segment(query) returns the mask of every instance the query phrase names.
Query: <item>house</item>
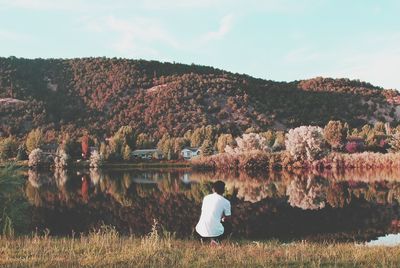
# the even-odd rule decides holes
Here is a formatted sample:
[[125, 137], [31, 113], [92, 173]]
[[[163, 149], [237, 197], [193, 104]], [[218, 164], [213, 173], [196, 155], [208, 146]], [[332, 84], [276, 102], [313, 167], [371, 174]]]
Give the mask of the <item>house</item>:
[[199, 148], [195, 148], [185, 147], [181, 152], [181, 156], [186, 160], [190, 160], [191, 158], [199, 156], [201, 152]]
[[133, 158], [146, 159], [157, 159], [159, 160], [163, 158], [164, 157], [162, 151], [161, 151], [157, 149], [141, 149], [137, 150], [134, 150], [132, 153]]

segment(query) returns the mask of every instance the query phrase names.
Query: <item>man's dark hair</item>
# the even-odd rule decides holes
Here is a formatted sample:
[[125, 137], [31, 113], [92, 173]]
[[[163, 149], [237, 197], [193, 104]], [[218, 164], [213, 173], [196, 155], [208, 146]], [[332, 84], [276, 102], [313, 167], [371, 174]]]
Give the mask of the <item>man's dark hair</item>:
[[214, 182], [212, 186], [212, 189], [217, 193], [221, 195], [224, 193], [225, 189], [225, 183], [223, 181], [217, 180], [219, 181]]

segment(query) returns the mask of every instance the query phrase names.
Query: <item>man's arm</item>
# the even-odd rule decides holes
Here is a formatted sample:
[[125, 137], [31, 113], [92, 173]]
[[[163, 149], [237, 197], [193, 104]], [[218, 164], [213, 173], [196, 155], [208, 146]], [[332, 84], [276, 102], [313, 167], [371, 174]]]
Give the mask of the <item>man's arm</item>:
[[227, 203], [224, 209], [223, 216], [221, 220], [223, 222], [229, 222], [231, 219], [231, 207], [230, 202], [227, 202]]

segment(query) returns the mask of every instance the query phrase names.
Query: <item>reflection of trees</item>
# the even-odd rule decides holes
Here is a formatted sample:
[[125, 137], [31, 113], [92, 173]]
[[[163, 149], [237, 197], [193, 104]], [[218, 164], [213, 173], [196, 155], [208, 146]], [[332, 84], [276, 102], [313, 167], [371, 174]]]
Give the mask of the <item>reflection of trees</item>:
[[296, 176], [288, 186], [286, 192], [289, 198], [289, 202], [291, 206], [300, 208], [305, 209], [312, 209], [310, 210], [320, 209], [324, 208], [326, 204], [327, 191], [329, 184], [326, 180], [319, 177], [310, 176], [304, 177], [298, 177]]
[[33, 187], [38, 188], [42, 185], [51, 182], [51, 177], [49, 173], [41, 172], [36, 171], [38, 170], [29, 169], [28, 172], [28, 179], [30, 183]]
[[[154, 218], [169, 231], [176, 232], [178, 236], [185, 237], [191, 234], [199, 216], [202, 198], [210, 192], [211, 182], [220, 179], [227, 183], [228, 195], [232, 197], [233, 222], [236, 235], [242, 237], [266, 238], [270, 237], [289, 238], [293, 237], [322, 236], [326, 233], [331, 233], [334, 239], [348, 240], [361, 239], [363, 235], [368, 233], [368, 237], [387, 232], [390, 228], [392, 220], [400, 218], [398, 205], [400, 198], [400, 183], [395, 181], [367, 182], [344, 180], [327, 180], [314, 174], [303, 175], [299, 174], [278, 173], [263, 177], [253, 177], [241, 174], [200, 173], [184, 171], [152, 172], [137, 171], [129, 172], [92, 170], [82, 175], [67, 174], [57, 175], [60, 179], [44, 178], [48, 183], [42, 183], [37, 189], [28, 183], [26, 190], [27, 195], [37, 207], [35, 211], [38, 225], [60, 233], [73, 229], [77, 232], [84, 231], [103, 223], [113, 225], [123, 233], [141, 234], [149, 231]], [[184, 183], [183, 177], [189, 177], [192, 184]], [[34, 179], [36, 187], [40, 179]]]

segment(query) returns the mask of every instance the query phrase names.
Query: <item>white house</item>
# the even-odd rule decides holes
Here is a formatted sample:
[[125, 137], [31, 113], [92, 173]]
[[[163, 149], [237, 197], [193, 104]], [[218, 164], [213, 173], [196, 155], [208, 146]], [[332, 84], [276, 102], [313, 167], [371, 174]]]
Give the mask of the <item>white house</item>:
[[191, 158], [199, 156], [201, 152], [199, 148], [194, 148], [186, 147], [188, 148], [184, 148], [181, 152], [182, 157], [186, 160], [190, 160]]

